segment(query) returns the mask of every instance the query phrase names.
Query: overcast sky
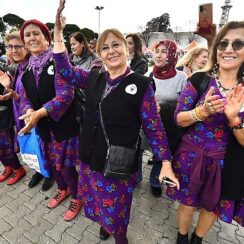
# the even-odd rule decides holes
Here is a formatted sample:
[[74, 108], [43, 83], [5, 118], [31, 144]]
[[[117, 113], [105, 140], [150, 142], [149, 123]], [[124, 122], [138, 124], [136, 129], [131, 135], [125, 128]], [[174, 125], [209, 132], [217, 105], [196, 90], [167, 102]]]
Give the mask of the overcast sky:
[[[139, 31], [139, 26], [145, 26], [148, 21], [163, 14], [163, 13], [168, 12], [170, 16], [171, 27], [180, 26], [183, 30], [188, 31], [193, 28], [198, 20], [198, 4], [213, 2], [213, 14], [214, 22], [219, 24], [222, 9], [221, 8], [225, 1], [223, 0], [151, 0], [66, 0], [66, 6], [64, 14], [67, 18], [67, 23], [76, 24], [81, 28], [85, 28], [86, 27], [98, 33], [98, 11], [94, 9], [97, 6], [102, 6], [105, 8], [101, 11], [100, 22], [101, 31], [112, 27], [120, 29], [124, 33]], [[48, 22], [54, 22], [56, 10], [60, 0], [0, 0], [0, 17], [1, 17], [8, 13], [13, 13], [25, 19], [30, 19], [35, 18], [45, 23]], [[244, 16], [243, 12], [244, 8], [244, 0], [232, 0], [230, 4], [234, 6], [230, 10], [229, 20], [244, 20]]]

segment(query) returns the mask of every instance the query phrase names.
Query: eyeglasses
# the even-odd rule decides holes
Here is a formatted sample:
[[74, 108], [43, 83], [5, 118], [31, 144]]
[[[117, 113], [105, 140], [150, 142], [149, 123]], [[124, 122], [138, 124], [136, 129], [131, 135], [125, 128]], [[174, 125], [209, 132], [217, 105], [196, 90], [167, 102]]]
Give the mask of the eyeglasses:
[[111, 47], [113, 51], [114, 50], [115, 50], [119, 49], [122, 44], [120, 43], [116, 43], [118, 42], [114, 43], [109, 47], [108, 45], [101, 46], [103, 47], [99, 50], [104, 53], [108, 53]]
[[6, 49], [11, 50], [16, 49], [14, 50], [19, 50], [25, 46], [23, 45], [8, 45], [7, 44]]
[[226, 49], [229, 45], [230, 43], [232, 47], [232, 48], [234, 51], [241, 50], [244, 46], [244, 41], [240, 40], [235, 40], [231, 43], [228, 42], [230, 41], [224, 40], [223, 41], [219, 41], [221, 42], [219, 43], [217, 49], [218, 47], [218, 50], [222, 51], [226, 50]]

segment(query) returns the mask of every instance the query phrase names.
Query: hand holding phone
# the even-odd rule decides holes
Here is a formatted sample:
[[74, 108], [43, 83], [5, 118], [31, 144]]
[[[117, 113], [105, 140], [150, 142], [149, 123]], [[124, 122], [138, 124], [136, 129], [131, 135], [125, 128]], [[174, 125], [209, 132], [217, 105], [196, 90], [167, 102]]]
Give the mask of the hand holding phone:
[[198, 26], [199, 26], [198, 32], [200, 33], [209, 34], [211, 33], [211, 30], [213, 22], [212, 9], [213, 11], [213, 4], [211, 3], [207, 3], [205, 4], [201, 4], [199, 7], [199, 22]]
[[176, 183], [174, 182], [170, 179], [166, 177], [164, 177], [162, 182], [167, 185], [174, 187], [176, 186]]

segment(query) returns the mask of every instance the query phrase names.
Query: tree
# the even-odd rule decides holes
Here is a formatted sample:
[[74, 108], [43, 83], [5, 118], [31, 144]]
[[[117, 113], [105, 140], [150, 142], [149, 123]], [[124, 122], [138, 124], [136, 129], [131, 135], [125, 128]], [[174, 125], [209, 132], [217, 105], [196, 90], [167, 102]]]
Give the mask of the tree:
[[141, 37], [144, 42], [146, 46], [147, 47], [148, 47], [149, 41], [152, 34], [152, 33], [149, 29], [149, 28], [141, 26], [138, 27], [138, 28], [141, 33]]
[[6, 27], [3, 21], [3, 18], [0, 18], [0, 33], [5, 33], [6, 31]]
[[7, 24], [12, 27], [16, 27], [18, 29], [21, 27], [24, 22], [24, 21], [25, 20], [20, 17], [14, 14], [8, 13], [10, 14], [5, 14], [7, 15], [3, 16], [3, 21]]
[[98, 38], [98, 34], [87, 28], [84, 28], [80, 30], [85, 36], [88, 41], [95, 38], [97, 39]]
[[173, 33], [172, 29], [170, 27], [169, 29], [170, 23], [170, 17], [168, 13], [165, 13], [159, 17], [152, 18], [151, 20], [147, 22], [147, 27], [150, 32], [160, 32], [169, 33]]

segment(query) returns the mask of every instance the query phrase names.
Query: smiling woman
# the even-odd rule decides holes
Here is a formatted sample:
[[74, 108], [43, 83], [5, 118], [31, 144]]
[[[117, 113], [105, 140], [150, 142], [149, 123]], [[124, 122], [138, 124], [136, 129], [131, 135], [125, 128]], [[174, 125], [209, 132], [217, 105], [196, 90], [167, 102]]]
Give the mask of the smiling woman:
[[[64, 43], [55, 41], [63, 38], [63, 30], [65, 26], [65, 18], [61, 16], [64, 8], [65, 0], [60, 0], [60, 4], [57, 12], [54, 33], [54, 58], [57, 65], [57, 71], [63, 83], [71, 84], [86, 91], [87, 98], [85, 106], [83, 129], [80, 138], [80, 155], [81, 161], [79, 169], [79, 179], [78, 186], [79, 198], [83, 200], [85, 216], [101, 225], [100, 232], [100, 237], [103, 241], [113, 234], [116, 244], [128, 244], [126, 236], [130, 215], [130, 211], [132, 200], [132, 196], [136, 183], [136, 168], [137, 157], [135, 158], [127, 179], [120, 179], [113, 177], [109, 177], [104, 173], [106, 168], [106, 157], [107, 153], [110, 148], [109, 141], [117, 148], [128, 149], [132, 150], [137, 147], [140, 128], [142, 127], [158, 160], [162, 166], [162, 176], [166, 176], [172, 180], [179, 189], [178, 181], [172, 172], [171, 165], [169, 161], [171, 157], [168, 148], [165, 132], [157, 111], [154, 93], [150, 83], [151, 79], [132, 72], [127, 65], [127, 42], [121, 32], [116, 29], [108, 29], [101, 33], [97, 42], [97, 52], [106, 66], [107, 70], [106, 72], [97, 73], [97, 79], [88, 79], [95, 73], [87, 71], [82, 68], [78, 69], [71, 66], [66, 55]], [[125, 157], [120, 155], [124, 166]], [[122, 174], [123, 169], [117, 173]], [[116, 154], [115, 159], [119, 158]]]
[[[77, 199], [77, 185], [78, 177], [76, 169], [76, 165], [79, 161], [78, 156], [78, 124], [75, 118], [76, 114], [76, 109], [74, 101], [74, 88], [68, 85], [64, 87], [55, 83], [57, 78], [56, 74], [52, 51], [49, 46], [51, 42], [51, 36], [47, 26], [35, 19], [26, 21], [22, 26], [20, 32], [21, 37], [31, 55], [28, 62], [27, 67], [21, 78], [20, 99], [20, 104], [23, 115], [19, 118], [25, 121], [25, 127], [20, 130], [19, 134], [25, 133], [36, 126], [41, 138], [41, 143], [46, 164], [44, 167], [50, 169], [56, 182], [58, 187], [57, 194], [49, 200], [48, 207], [53, 209], [57, 206], [66, 198], [71, 194], [71, 200], [70, 205], [63, 218], [68, 221], [74, 218], [79, 212], [82, 206], [82, 202]], [[36, 173], [30, 182], [29, 187], [35, 186], [42, 178], [40, 174]], [[43, 187], [45, 191], [52, 186], [53, 180], [49, 178], [45, 178]]]
[[[176, 119], [179, 126], [188, 127], [182, 138], [182, 142], [174, 155], [173, 166], [174, 172], [178, 175], [181, 186], [180, 190], [167, 187], [167, 195], [174, 200], [180, 201], [178, 212], [178, 230], [177, 243], [188, 243], [188, 232], [194, 211], [198, 208], [201, 208], [196, 228], [192, 235], [191, 243], [202, 243], [202, 239], [208, 232], [218, 217], [225, 222], [230, 223], [234, 220], [244, 227], [244, 169], [243, 165], [244, 157], [244, 66], [244, 21], [238, 22], [234, 21], [228, 23], [221, 28], [214, 40], [210, 52], [210, 56], [208, 65], [205, 69], [205, 73], [196, 73], [192, 75], [201, 82], [200, 75], [207, 75], [211, 76], [208, 86], [204, 94], [199, 97], [198, 93], [194, 87], [188, 81], [179, 98], [175, 114]], [[198, 176], [204, 174], [204, 179]]]

